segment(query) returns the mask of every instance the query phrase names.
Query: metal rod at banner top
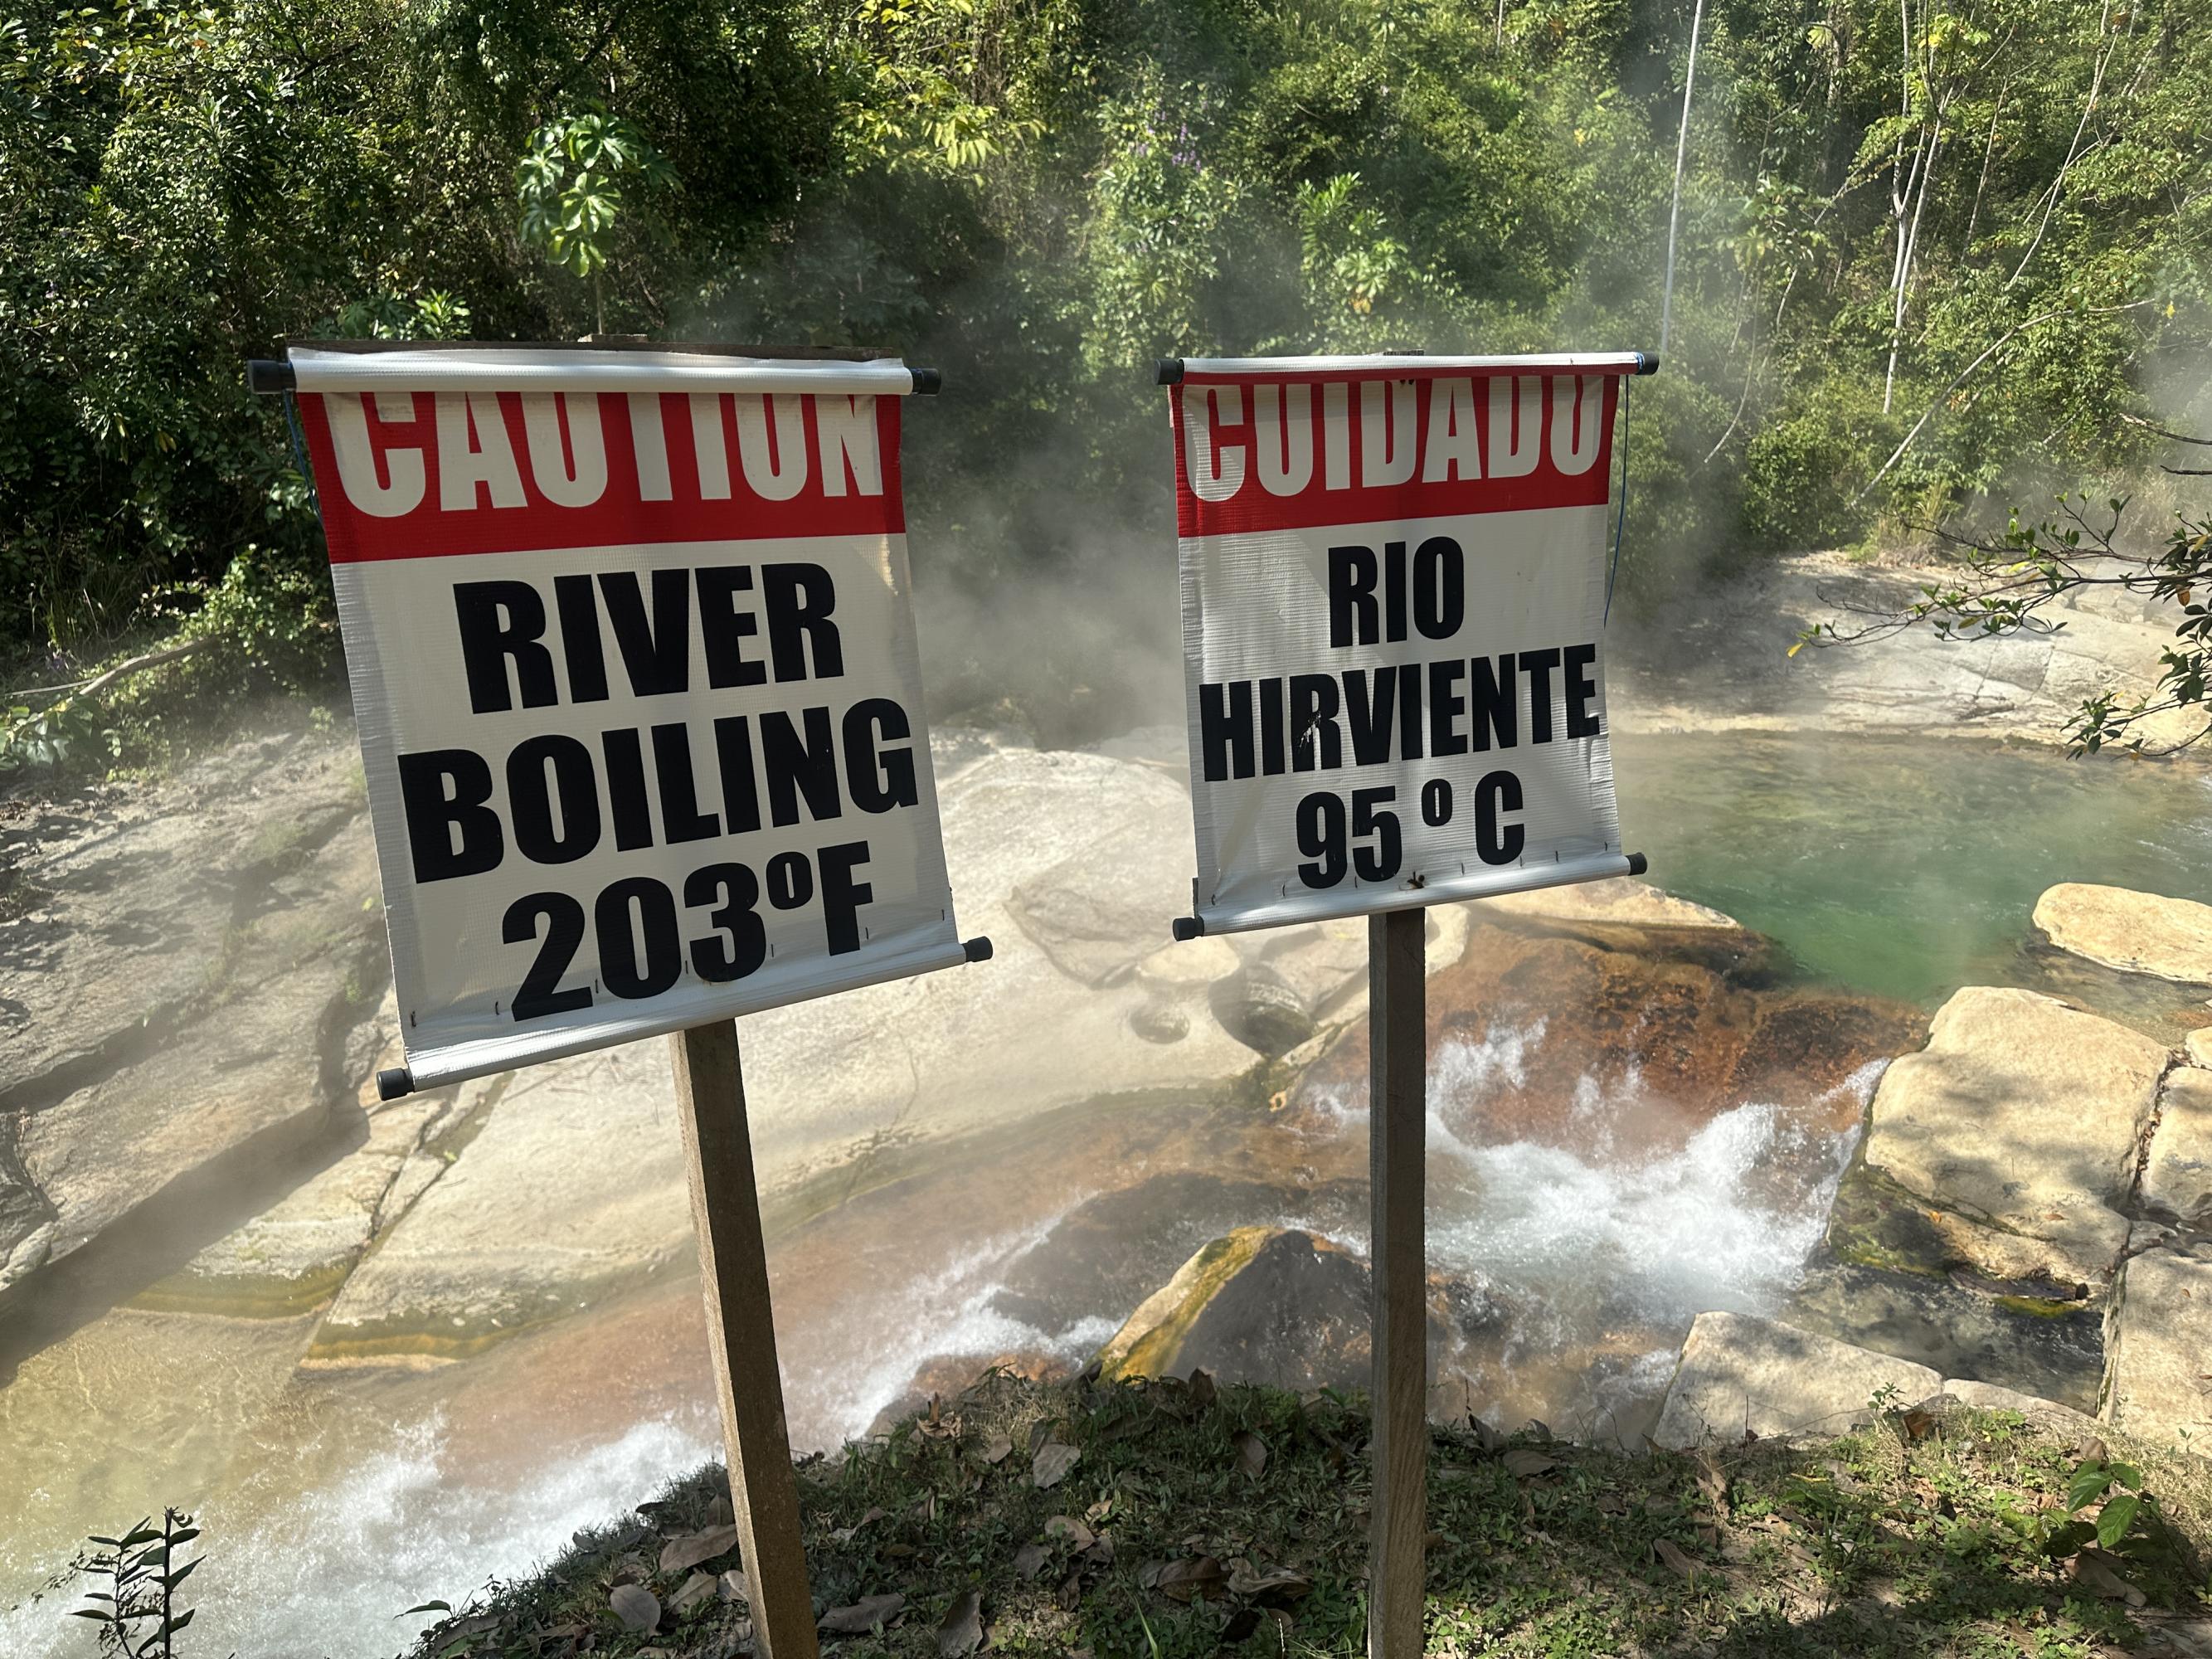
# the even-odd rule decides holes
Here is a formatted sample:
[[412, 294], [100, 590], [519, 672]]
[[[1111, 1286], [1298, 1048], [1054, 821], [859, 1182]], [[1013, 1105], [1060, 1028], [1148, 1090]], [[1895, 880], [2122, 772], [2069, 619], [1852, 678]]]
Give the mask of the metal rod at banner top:
[[1222, 359], [1168, 357], [1156, 361], [1156, 384], [1167, 386], [1182, 383], [1189, 373], [1238, 375], [1388, 371], [1402, 366], [1407, 356], [1418, 355], [1422, 374], [1459, 372], [1611, 371], [1642, 376], [1658, 373], [1661, 359], [1657, 352], [1637, 352], [1538, 354], [1518, 356], [1432, 356], [1417, 353], [1388, 353], [1361, 356]]
[[[413, 349], [405, 356], [354, 351], [354, 342], [327, 342], [299, 348], [320, 353], [303, 386], [300, 365], [287, 360], [257, 358], [246, 362], [248, 391], [261, 395], [341, 388], [337, 383], [357, 383], [362, 391], [403, 379], [410, 390], [445, 390], [504, 378], [553, 390], [618, 392], [668, 390], [671, 380], [699, 390], [884, 392], [932, 396], [942, 391], [942, 372], [879, 356], [684, 345], [657, 346], [648, 356], [634, 346], [551, 345], [539, 350], [629, 354], [626, 356], [518, 373], [495, 355], [509, 348], [486, 343], [457, 343], [450, 347], [401, 343]], [[443, 351], [452, 353], [443, 366], [428, 360]]]

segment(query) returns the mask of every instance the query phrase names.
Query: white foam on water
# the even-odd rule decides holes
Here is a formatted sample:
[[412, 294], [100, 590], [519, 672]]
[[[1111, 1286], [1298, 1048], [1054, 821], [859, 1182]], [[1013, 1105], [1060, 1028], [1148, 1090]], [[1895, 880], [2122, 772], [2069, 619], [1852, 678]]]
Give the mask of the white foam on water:
[[[1614, 1156], [1615, 1130], [1642, 1109], [1642, 1082], [1632, 1067], [1608, 1087], [1584, 1076], [1571, 1108], [1581, 1146], [1571, 1149], [1523, 1139], [1494, 1146], [1472, 1146], [1440, 1122], [1439, 1106], [1479, 1098], [1499, 1080], [1516, 1082], [1521, 1057], [1541, 1031], [1512, 1030], [1479, 1044], [1443, 1044], [1434, 1074], [1464, 1087], [1445, 1101], [1431, 1092], [1430, 1252], [1435, 1265], [1496, 1284], [1532, 1318], [1531, 1336], [1557, 1342], [1595, 1334], [1589, 1325], [1627, 1317], [1656, 1325], [1685, 1324], [1700, 1310], [1771, 1311], [1795, 1284], [1820, 1235], [1857, 1132], [1828, 1133], [1771, 1103], [1747, 1103], [1716, 1115], [1677, 1149], [1626, 1158]], [[1881, 1061], [1858, 1069], [1839, 1089], [1864, 1102], [1881, 1073]]]
[[[556, 1450], [516, 1486], [473, 1486], [448, 1473], [445, 1426], [437, 1417], [397, 1432], [392, 1443], [331, 1484], [298, 1494], [273, 1518], [256, 1502], [252, 1517], [238, 1516], [233, 1505], [251, 1500], [214, 1498], [199, 1513], [207, 1565], [192, 1577], [191, 1652], [361, 1659], [402, 1652], [435, 1615], [394, 1616], [429, 1598], [460, 1606], [489, 1579], [519, 1577], [561, 1553], [577, 1530], [606, 1525], [677, 1477], [720, 1455], [713, 1425], [702, 1413], [648, 1419], [608, 1440]], [[67, 1611], [82, 1600], [66, 1590], [0, 1616], [0, 1651], [11, 1658], [89, 1654], [92, 1632]]]
[[878, 1287], [860, 1286], [842, 1312], [848, 1328], [802, 1338], [808, 1357], [795, 1366], [787, 1355], [787, 1389], [795, 1449], [828, 1450], [865, 1435], [884, 1408], [898, 1399], [924, 1365], [937, 1358], [1036, 1353], [1071, 1363], [1087, 1358], [1120, 1328], [1115, 1320], [1089, 1317], [1057, 1334], [1048, 1334], [994, 1307], [1006, 1267], [1047, 1237], [1067, 1214], [1093, 1195], [1083, 1191], [1038, 1223], [975, 1244], [933, 1272], [917, 1276], [884, 1295]]

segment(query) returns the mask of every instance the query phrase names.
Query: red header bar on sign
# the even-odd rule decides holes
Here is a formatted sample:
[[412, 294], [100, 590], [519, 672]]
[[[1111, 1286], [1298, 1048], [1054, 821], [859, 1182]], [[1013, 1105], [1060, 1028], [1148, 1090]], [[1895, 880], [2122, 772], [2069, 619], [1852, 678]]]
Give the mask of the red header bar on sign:
[[333, 562], [588, 546], [902, 532], [904, 529], [899, 469], [899, 397], [862, 393], [633, 393], [403, 391], [304, 394], [299, 404]]
[[1180, 533], [1183, 538], [1480, 513], [1605, 504], [1609, 496], [1612, 428], [1622, 370], [1600, 373], [1421, 372], [1412, 359], [1406, 368], [1224, 374], [1192, 371], [1170, 392]]

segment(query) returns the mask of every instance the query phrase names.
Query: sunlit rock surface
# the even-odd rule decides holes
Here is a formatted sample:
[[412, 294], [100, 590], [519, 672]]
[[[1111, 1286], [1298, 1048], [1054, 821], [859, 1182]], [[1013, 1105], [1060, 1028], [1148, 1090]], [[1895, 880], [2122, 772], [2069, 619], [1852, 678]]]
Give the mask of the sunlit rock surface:
[[2156, 1249], [2126, 1262], [2112, 1299], [2107, 1337], [2108, 1374], [2103, 1417], [2118, 1427], [2160, 1447], [2181, 1449], [2212, 1459], [2212, 1244], [2199, 1244], [2194, 1253]]
[[[2068, 593], [2045, 614], [2060, 628], [1943, 641], [1928, 626], [1868, 632], [1870, 624], [1920, 601], [1927, 574], [1911, 566], [1869, 563], [1839, 553], [1820, 552], [1753, 562], [1732, 570], [1727, 582], [1698, 586], [1639, 625], [1613, 655], [1611, 709], [1618, 728], [1642, 732], [1753, 729], [1818, 732], [1926, 732], [1933, 735], [2014, 736], [2058, 743], [2084, 701], [2112, 688], [2125, 703], [2152, 691], [2174, 638], [2172, 607], [2151, 596], [2100, 585]], [[2185, 709], [2151, 717], [2143, 735], [2155, 746], [2181, 740], [2203, 723]], [[1823, 643], [1791, 654], [1791, 647], [1808, 628], [1825, 626], [1865, 637], [1852, 644]], [[1680, 665], [1694, 661], [1701, 672], [1686, 678]]]
[[1765, 1438], [1798, 1435], [1834, 1435], [1869, 1419], [1878, 1390], [1901, 1407], [1915, 1404], [1940, 1391], [1942, 1376], [1929, 1368], [1766, 1319], [1716, 1311], [1698, 1316], [1683, 1347], [1653, 1438], [1661, 1446], [1686, 1449], [1709, 1441], [1737, 1444], [1748, 1433]]
[[2101, 1290], [2128, 1239], [2127, 1203], [2169, 1051], [2148, 1036], [2029, 991], [1971, 987], [1954, 994], [1932, 1022], [1927, 1048], [1891, 1065], [1873, 1102], [1864, 1161], [1931, 1206], [1927, 1218], [1951, 1256], [1998, 1279], [2041, 1276]]
[[450, 1166], [420, 1197], [352, 1273], [321, 1324], [308, 1357], [311, 1363], [468, 1355], [502, 1335], [575, 1312], [604, 1295], [690, 1255], [692, 1237], [668, 1046], [657, 1042], [628, 1045], [462, 1086], [457, 1109], [465, 1121], [481, 1119]]
[[164, 783], [72, 809], [41, 805], [6, 827], [14, 877], [0, 936], [0, 1287], [19, 1282], [157, 1200], [166, 1223], [193, 1227], [215, 1189], [247, 1189], [338, 1128], [330, 1114], [352, 1087], [342, 1067], [348, 1030], [368, 1015], [386, 975], [373, 855], [351, 745], [301, 736], [241, 743]]
[[2067, 883], [2047, 889], [2035, 906], [2033, 922], [2060, 949], [2112, 969], [2191, 984], [2212, 984], [2212, 906], [2188, 900], [2091, 884]]
[[289, 1316], [330, 1301], [378, 1233], [394, 1224], [414, 1196], [400, 1178], [411, 1164], [443, 1172], [444, 1160], [426, 1152], [426, 1144], [453, 1115], [451, 1099], [436, 1095], [383, 1103], [362, 1114], [359, 1144], [265, 1210], [191, 1258], [180, 1273], [163, 1279], [134, 1299], [138, 1306], [266, 1317]]
[[2212, 1071], [2189, 1065], [2169, 1073], [2160, 1092], [2157, 1123], [2144, 1160], [2139, 1196], [2147, 1210], [2203, 1228], [2212, 1229]]

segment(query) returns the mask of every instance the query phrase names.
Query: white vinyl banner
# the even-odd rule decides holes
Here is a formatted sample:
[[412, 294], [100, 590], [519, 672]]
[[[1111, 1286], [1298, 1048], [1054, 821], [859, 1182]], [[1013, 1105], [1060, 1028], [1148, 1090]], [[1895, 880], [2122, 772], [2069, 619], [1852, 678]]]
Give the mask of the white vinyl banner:
[[1625, 874], [1607, 735], [1603, 643], [1613, 422], [1621, 380], [1646, 361], [1629, 352], [1595, 357], [1187, 360], [1171, 394], [1196, 863], [1194, 914], [1206, 932], [1249, 930]]
[[333, 571], [384, 889], [403, 1038], [417, 1089], [962, 962], [945, 866], [911, 609], [899, 471], [899, 403], [913, 380], [895, 361], [776, 362], [684, 351], [541, 349], [293, 349], [291, 358]]

